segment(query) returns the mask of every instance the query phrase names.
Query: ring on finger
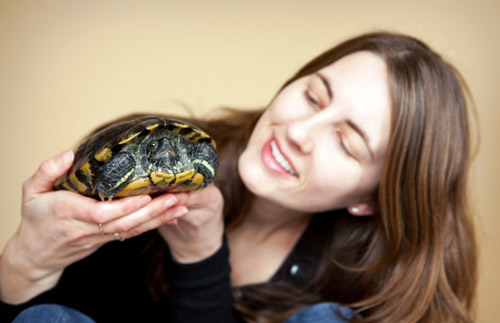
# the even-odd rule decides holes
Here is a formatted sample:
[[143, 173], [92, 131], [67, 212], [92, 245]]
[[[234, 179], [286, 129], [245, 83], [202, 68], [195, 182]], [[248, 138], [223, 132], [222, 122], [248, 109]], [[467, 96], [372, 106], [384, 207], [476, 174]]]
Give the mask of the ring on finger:
[[121, 237], [119, 233], [117, 232], [116, 231], [113, 235], [115, 240], [123, 242], [125, 239]]
[[106, 234], [103, 229], [102, 224], [103, 223], [98, 223], [100, 233], [101, 233], [105, 235], [106, 235]]

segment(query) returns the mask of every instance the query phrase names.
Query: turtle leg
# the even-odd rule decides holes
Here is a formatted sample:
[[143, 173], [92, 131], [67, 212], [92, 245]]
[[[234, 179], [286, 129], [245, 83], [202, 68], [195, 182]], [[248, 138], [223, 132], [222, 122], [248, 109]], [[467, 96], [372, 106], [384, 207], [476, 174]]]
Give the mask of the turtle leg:
[[129, 152], [121, 152], [116, 155], [108, 162], [100, 167], [96, 181], [96, 189], [98, 190], [100, 198], [107, 197], [109, 201], [123, 186], [127, 184], [128, 180], [134, 173], [136, 163], [134, 158]]
[[205, 187], [213, 181], [215, 174], [219, 164], [218, 154], [216, 150], [211, 144], [207, 143], [202, 143], [194, 146], [191, 150], [189, 154], [191, 158], [194, 167], [197, 172], [203, 175], [204, 179], [201, 188]]

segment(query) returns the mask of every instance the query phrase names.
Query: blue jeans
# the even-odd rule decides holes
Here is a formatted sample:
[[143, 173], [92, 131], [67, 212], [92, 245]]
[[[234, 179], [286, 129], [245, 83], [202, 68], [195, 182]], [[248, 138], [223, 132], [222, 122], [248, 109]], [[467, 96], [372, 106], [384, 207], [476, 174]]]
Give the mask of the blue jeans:
[[348, 322], [344, 318], [348, 319], [352, 319], [352, 310], [346, 307], [343, 307], [335, 303], [328, 303], [319, 303], [306, 308], [303, 310], [295, 314], [286, 321], [286, 323], [344, 323]]
[[[38, 322], [42, 323], [46, 322], [55, 323], [96, 323], [87, 316], [77, 311], [64, 306], [52, 304], [43, 304], [34, 306], [26, 309], [19, 314], [12, 323], [25, 323]], [[348, 319], [352, 317], [352, 311], [348, 308], [340, 306], [334, 303], [320, 303], [309, 307], [297, 313], [288, 319], [285, 323], [345, 323], [344, 317]]]
[[44, 304], [30, 307], [21, 312], [15, 319], [12, 323], [27, 323], [38, 322], [42, 323], [46, 322], [55, 323], [96, 323], [87, 316], [77, 311], [64, 306], [52, 304]]

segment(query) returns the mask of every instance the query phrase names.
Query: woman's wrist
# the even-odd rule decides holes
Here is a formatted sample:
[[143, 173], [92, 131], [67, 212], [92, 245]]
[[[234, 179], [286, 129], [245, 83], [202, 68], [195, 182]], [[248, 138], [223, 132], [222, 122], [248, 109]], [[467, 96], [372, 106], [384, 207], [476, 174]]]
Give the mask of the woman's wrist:
[[5, 247], [0, 258], [0, 300], [7, 303], [14, 304], [19, 304], [27, 301], [37, 295], [55, 286], [57, 283], [63, 271], [64, 270], [49, 271], [36, 267], [22, 256], [26, 254], [20, 251], [16, 251], [16, 241], [10, 240]]
[[222, 219], [217, 217], [211, 219], [201, 227], [195, 226], [188, 222], [181, 221], [173, 227], [170, 225], [164, 225], [157, 230], [169, 246], [171, 256], [175, 262], [186, 264], [195, 263], [210, 257], [219, 250], [223, 243], [224, 229]]
[[195, 263], [204, 260], [208, 258], [214, 254], [221, 248], [222, 244], [222, 235], [219, 239], [210, 239], [213, 241], [202, 241], [192, 242], [188, 245], [176, 246], [171, 246], [170, 251], [173, 260], [179, 263], [186, 264]]

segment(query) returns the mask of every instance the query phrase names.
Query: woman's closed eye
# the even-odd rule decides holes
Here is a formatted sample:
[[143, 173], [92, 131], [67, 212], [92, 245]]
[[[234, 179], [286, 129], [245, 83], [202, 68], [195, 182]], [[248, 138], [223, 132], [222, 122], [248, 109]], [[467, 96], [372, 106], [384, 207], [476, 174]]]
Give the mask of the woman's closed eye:
[[304, 95], [309, 104], [316, 108], [322, 109], [331, 103], [333, 97], [332, 90], [328, 81], [320, 73], [316, 73], [311, 79], [307, 86], [307, 88], [304, 93]]
[[320, 98], [311, 91], [310, 90], [306, 90], [304, 93], [304, 95], [306, 99], [309, 104], [316, 108], [321, 109], [324, 107], [322, 103], [321, 102]]
[[350, 146], [347, 140], [341, 131], [337, 130], [336, 133], [337, 138], [338, 136], [338, 142], [341, 149], [346, 155], [352, 158], [357, 159], [354, 154], [350, 151]]

